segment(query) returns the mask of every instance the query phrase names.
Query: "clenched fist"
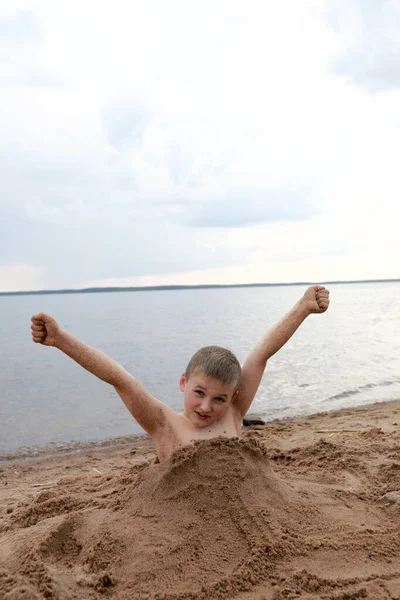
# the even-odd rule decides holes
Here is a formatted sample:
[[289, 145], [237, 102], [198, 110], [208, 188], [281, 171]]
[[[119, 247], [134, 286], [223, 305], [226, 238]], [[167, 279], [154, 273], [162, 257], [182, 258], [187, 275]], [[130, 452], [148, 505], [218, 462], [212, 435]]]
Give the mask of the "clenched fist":
[[309, 309], [310, 313], [324, 313], [328, 309], [329, 305], [329, 290], [322, 286], [310, 286], [306, 291], [301, 301], [306, 302]]
[[32, 323], [31, 327], [32, 333], [32, 338], [34, 343], [39, 343], [48, 346], [55, 346], [60, 333], [60, 328], [57, 322], [50, 316], [44, 313], [39, 313], [38, 315], [33, 315], [31, 319]]

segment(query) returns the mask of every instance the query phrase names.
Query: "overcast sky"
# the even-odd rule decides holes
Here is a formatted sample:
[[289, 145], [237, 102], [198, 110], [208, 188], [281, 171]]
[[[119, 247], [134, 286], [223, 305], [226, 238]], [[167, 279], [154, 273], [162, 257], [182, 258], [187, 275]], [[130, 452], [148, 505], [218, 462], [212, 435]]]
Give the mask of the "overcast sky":
[[400, 109], [400, 0], [259, 0], [145, 0], [33, 0], [1, 0], [0, 15], [0, 291], [93, 286], [311, 281], [400, 277]]

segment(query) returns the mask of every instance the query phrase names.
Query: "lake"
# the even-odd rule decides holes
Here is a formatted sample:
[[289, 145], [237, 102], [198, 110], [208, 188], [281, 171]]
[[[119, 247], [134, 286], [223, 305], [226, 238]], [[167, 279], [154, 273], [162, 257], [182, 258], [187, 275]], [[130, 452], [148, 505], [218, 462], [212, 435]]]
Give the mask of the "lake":
[[[2, 318], [0, 324], [0, 453], [5, 454], [28, 448], [40, 448], [50, 444], [61, 445], [74, 441], [97, 440], [144, 432], [133, 419], [112, 387], [98, 380], [56, 349], [33, 344], [30, 332], [30, 315], [39, 312], [49, 313], [69, 332], [116, 359], [155, 396], [178, 411], [182, 410], [183, 400], [179, 387], [179, 379], [193, 353], [202, 346], [216, 344], [232, 349], [242, 363], [254, 343], [291, 308], [304, 292], [307, 286], [234, 288], [15, 296], [0, 296]], [[309, 317], [283, 349], [269, 361], [265, 375], [250, 411], [258, 413], [268, 420], [400, 398], [400, 282], [331, 285], [331, 306], [327, 313]]]

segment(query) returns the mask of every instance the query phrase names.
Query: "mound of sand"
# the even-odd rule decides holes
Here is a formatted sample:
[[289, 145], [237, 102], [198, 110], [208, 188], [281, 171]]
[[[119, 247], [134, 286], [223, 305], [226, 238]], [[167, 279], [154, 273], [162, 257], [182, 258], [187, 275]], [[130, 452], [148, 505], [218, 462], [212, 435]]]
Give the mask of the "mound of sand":
[[[19, 502], [10, 512], [0, 531], [0, 599], [11, 600], [54, 598], [58, 600], [112, 598], [120, 600], [198, 600], [232, 598], [255, 600], [366, 598], [375, 600], [400, 598], [400, 455], [395, 430], [392, 436], [369, 429], [356, 433], [358, 444], [339, 443], [323, 438], [296, 446], [283, 443], [278, 448], [264, 443], [267, 426], [246, 433], [244, 438], [201, 441], [179, 450], [163, 464], [142, 460], [111, 475], [70, 477], [37, 492], [34, 498]], [[270, 427], [269, 434], [284, 440], [286, 424], [280, 432]], [[369, 449], [369, 460], [376, 460], [373, 469], [365, 459], [366, 443]]]

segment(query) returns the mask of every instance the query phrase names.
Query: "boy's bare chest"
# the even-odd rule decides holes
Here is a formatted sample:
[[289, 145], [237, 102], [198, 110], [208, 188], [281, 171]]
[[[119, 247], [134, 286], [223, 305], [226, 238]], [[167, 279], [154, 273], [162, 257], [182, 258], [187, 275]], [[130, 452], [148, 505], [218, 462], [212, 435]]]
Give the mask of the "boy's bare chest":
[[169, 421], [163, 434], [160, 438], [155, 440], [158, 457], [161, 462], [165, 460], [179, 448], [190, 444], [197, 440], [202, 440], [209, 439], [221, 436], [229, 438], [234, 437], [239, 437], [241, 433], [241, 420], [234, 411], [227, 411], [221, 420], [201, 428], [194, 427], [192, 423], [182, 414], [176, 414], [173, 419]]

